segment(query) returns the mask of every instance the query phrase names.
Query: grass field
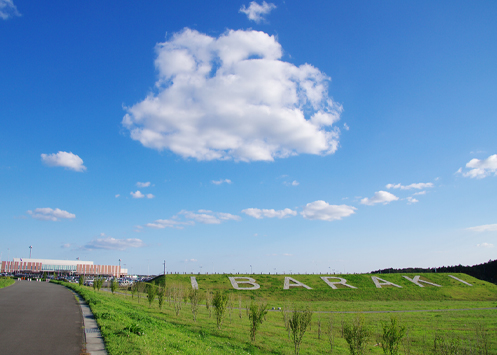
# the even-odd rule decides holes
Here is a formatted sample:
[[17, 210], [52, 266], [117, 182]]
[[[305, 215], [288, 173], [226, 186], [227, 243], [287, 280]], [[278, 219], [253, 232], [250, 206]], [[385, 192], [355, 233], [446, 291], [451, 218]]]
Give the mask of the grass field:
[[4, 277], [0, 277], [0, 289], [4, 287], [6, 287], [11, 285], [15, 283], [15, 280], [11, 278]]
[[[367, 343], [366, 353], [382, 354], [381, 344], [382, 324], [394, 316], [407, 328], [407, 335], [403, 338], [400, 354], [433, 354], [434, 341], [436, 336], [453, 349], [459, 348], [457, 354], [485, 354], [475, 350], [477, 341], [483, 333], [489, 350], [487, 354], [497, 354], [497, 324], [497, 286], [473, 278], [463, 274], [452, 274], [474, 285], [467, 286], [442, 274], [423, 274], [422, 279], [438, 284], [443, 287], [427, 286], [422, 288], [396, 274], [386, 275], [374, 275], [403, 287], [399, 288], [390, 286], [377, 289], [371, 279], [371, 275], [342, 275], [355, 289], [344, 288], [334, 290], [321, 280], [319, 275], [292, 275], [295, 279], [313, 288], [309, 290], [299, 287], [283, 291], [284, 275], [251, 275], [262, 287], [258, 290], [233, 290], [227, 275], [195, 275], [202, 295], [219, 289], [231, 296], [232, 307], [226, 315], [222, 328], [217, 328], [214, 314], [204, 306], [200, 307], [197, 322], [193, 321], [189, 303], [180, 299], [181, 309], [177, 316], [172, 300], [166, 301], [161, 311], [155, 299], [150, 307], [145, 294], [131, 298], [127, 290], [121, 290], [119, 295], [70, 284], [71, 288], [82, 294], [90, 305], [101, 328], [109, 354], [171, 354], [175, 353], [196, 354], [294, 354], [294, 347], [284, 323], [282, 311], [270, 311], [262, 325], [254, 343], [249, 340], [249, 320], [245, 308], [252, 302], [266, 302], [272, 307], [285, 309], [308, 306], [314, 311], [310, 329], [305, 333], [301, 348], [301, 354], [322, 354], [331, 353], [327, 333], [328, 324], [332, 321], [333, 354], [349, 354], [347, 343], [342, 336], [342, 327], [355, 321], [357, 317], [363, 317], [371, 335]], [[167, 275], [167, 288], [183, 289], [184, 294], [191, 289], [190, 275]], [[403, 311], [399, 313], [365, 313], [365, 312]]]

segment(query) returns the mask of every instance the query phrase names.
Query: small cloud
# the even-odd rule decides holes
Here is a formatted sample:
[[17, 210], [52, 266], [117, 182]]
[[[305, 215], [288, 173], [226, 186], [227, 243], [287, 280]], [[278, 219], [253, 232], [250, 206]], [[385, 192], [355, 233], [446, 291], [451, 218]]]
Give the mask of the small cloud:
[[289, 186], [298, 186], [299, 184], [299, 182], [295, 180], [291, 182], [283, 182], [284, 185]]
[[136, 199], [143, 198], [146, 196], [144, 195], [138, 190], [135, 192], [130, 192], [130, 195], [134, 198], [138, 198]]
[[21, 15], [18, 11], [12, 0], [0, 0], [0, 19], [6, 20], [12, 17], [17, 16], [21, 16]]
[[409, 204], [413, 204], [419, 202], [418, 200], [412, 197], [407, 197], [408, 203]]
[[293, 254], [285, 253], [284, 252], [283, 256], [293, 256]]
[[141, 239], [134, 238], [122, 239], [118, 239], [110, 237], [103, 238], [98, 238], [91, 241], [81, 249], [90, 250], [100, 249], [107, 250], [119, 250], [121, 251], [130, 248], [137, 248], [142, 247], [145, 245]]
[[[494, 154], [483, 160], [475, 159], [470, 160], [466, 165], [466, 169], [467, 168], [471, 169], [468, 171], [461, 174], [465, 177], [481, 179], [486, 177], [492, 174], [497, 177], [497, 154]], [[462, 167], [457, 171], [462, 173]]]
[[71, 246], [71, 244], [69, 243], [64, 243], [66, 244], [62, 244], [61, 247], [61, 248], [66, 249], [70, 248]]
[[306, 219], [313, 220], [320, 220], [329, 221], [340, 220], [345, 217], [347, 217], [355, 213], [357, 208], [351, 206], [345, 205], [331, 205], [326, 202], [322, 200], [320, 200], [307, 204], [304, 209], [300, 214]]
[[489, 224], [487, 225], [483, 225], [472, 227], [466, 228], [467, 230], [477, 232], [493, 232], [497, 231], [497, 224]]
[[38, 208], [33, 211], [29, 210], [26, 212], [31, 215], [33, 219], [43, 220], [58, 221], [61, 219], [72, 219], [76, 217], [75, 214], [73, 214], [58, 208], [54, 209], [50, 208]]
[[146, 188], [144, 187], [148, 187], [152, 184], [149, 182], [137, 182], [136, 185], [137, 187]]
[[241, 211], [241, 212], [246, 214], [257, 219], [261, 219], [265, 217], [268, 218], [283, 218], [291, 216], [296, 216], [297, 212], [288, 208], [282, 209], [284, 210], [264, 209], [253, 208], [249, 208]]
[[484, 242], [485, 243], [477, 244], [477, 247], [489, 248], [493, 248], [494, 246], [493, 244]]
[[148, 194], [145, 196], [149, 199], [151, 199], [155, 197], [153, 194]]
[[116, 194], [115, 197], [115, 198], [119, 198], [120, 196], [120, 194]]
[[365, 198], [361, 199], [360, 203], [365, 205], [369, 205], [371, 206], [380, 203], [387, 204], [393, 201], [399, 200], [400, 199], [396, 196], [388, 192], [384, 191], [377, 191], [379, 192], [375, 192], [374, 196], [371, 198]]
[[349, 131], [350, 128], [349, 127], [346, 123], [344, 123], [343, 128], [347, 131]]
[[415, 183], [405, 186], [400, 184], [400, 183], [398, 184], [387, 184], [386, 187], [387, 189], [391, 189], [391, 188], [395, 189], [399, 189], [399, 188], [403, 190], [418, 189], [432, 188], [434, 186], [433, 183]]
[[421, 192], [417, 192], [413, 194], [413, 196], [420, 195], [425, 195], [426, 193], [426, 191], [419, 191]]
[[258, 235], [258, 233], [254, 233], [254, 235], [252, 236], [257, 237]]
[[219, 185], [225, 183], [230, 184], [233, 182], [229, 179], [222, 179], [218, 180], [213, 180], [210, 182], [216, 185]]
[[244, 4], [240, 9], [239, 12], [246, 14], [249, 20], [255, 21], [256, 23], [260, 23], [265, 18], [262, 16], [269, 14], [277, 6], [272, 3], [266, 3], [265, 1], [260, 5], [254, 1], [252, 1], [247, 9]]
[[42, 161], [48, 166], [54, 167], [58, 166], [62, 167], [79, 172], [85, 171], [87, 168], [83, 164], [83, 160], [79, 156], [74, 154], [71, 152], [67, 152], [59, 151], [58, 153], [50, 154], [49, 155], [45, 154], [41, 154]]
[[151, 228], [158, 229], [170, 228], [181, 229], [185, 228], [183, 227], [189, 225], [194, 225], [194, 221], [188, 221], [184, 222], [175, 220], [167, 219], [161, 219], [157, 220], [152, 223], [148, 223], [144, 226]]
[[196, 262], [199, 260], [195, 259], [185, 259], [184, 261], [185, 263], [192, 262]]

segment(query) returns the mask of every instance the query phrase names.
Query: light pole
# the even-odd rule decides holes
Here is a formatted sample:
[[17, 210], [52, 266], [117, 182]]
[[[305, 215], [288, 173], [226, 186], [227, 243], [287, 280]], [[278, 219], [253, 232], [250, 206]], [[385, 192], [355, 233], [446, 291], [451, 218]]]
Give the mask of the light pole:
[[118, 276], [120, 279], [121, 275], [121, 259], [119, 259], [119, 276]]
[[251, 275], [252, 273], [252, 265], [250, 265], [251, 271]]
[[30, 260], [31, 258], [31, 252], [33, 247], [31, 246], [29, 246], [30, 252]]

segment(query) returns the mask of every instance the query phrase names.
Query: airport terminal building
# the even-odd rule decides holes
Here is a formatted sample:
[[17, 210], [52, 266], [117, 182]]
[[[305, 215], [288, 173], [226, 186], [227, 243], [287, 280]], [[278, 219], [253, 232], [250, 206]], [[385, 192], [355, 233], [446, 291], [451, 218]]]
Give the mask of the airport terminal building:
[[22, 258], [14, 258], [13, 261], [2, 261], [0, 272], [7, 273], [51, 273], [75, 275], [90, 275], [94, 276], [101, 275], [119, 277], [127, 275], [127, 269], [121, 268], [120, 266], [110, 265], [94, 265], [92, 261], [68, 260], [33, 259]]

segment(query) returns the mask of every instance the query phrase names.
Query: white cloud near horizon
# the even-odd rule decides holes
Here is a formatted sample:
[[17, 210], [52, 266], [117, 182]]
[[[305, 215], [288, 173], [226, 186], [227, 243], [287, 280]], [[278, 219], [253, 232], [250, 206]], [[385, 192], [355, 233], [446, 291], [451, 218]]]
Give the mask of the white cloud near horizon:
[[397, 189], [407, 190], [414, 189], [420, 189], [431, 188], [435, 185], [432, 183], [415, 183], [408, 185], [401, 185], [400, 183], [398, 184], [387, 184], [386, 187], [388, 189], [392, 189], [390, 188]]
[[482, 225], [473, 227], [466, 228], [466, 230], [468, 230], [476, 232], [496, 232], [497, 230], [497, 224], [490, 224], [486, 225]]
[[142, 101], [127, 109], [121, 124], [129, 130], [131, 138], [138, 141], [146, 147], [160, 151], [167, 149], [184, 158], [192, 158], [198, 160], [272, 161], [276, 158], [284, 158], [300, 154], [329, 155], [338, 149], [340, 130], [333, 124], [340, 119], [342, 108], [328, 96], [328, 77], [318, 69], [309, 64], [297, 66], [282, 60], [283, 51], [275, 36], [252, 30], [230, 30], [216, 38], [187, 28], [156, 46], [155, 66], [160, 74], [156, 84], [157, 92], [151, 93]]
[[313, 220], [320, 220], [329, 221], [340, 220], [345, 217], [347, 217], [355, 213], [357, 208], [351, 206], [345, 205], [331, 205], [326, 202], [322, 200], [319, 200], [314, 202], [308, 203], [300, 214], [306, 219]]
[[137, 187], [146, 188], [144, 187], [148, 187], [152, 184], [149, 182], [137, 182], [136, 185]]
[[462, 173], [463, 176], [466, 177], [481, 179], [486, 177], [492, 174], [497, 177], [497, 154], [494, 154], [485, 159], [481, 160], [477, 159], [472, 159], [466, 164], [466, 168], [471, 169], [467, 172], [463, 172], [461, 167], [456, 173]]
[[33, 211], [29, 210], [27, 212], [31, 217], [35, 219], [40, 220], [58, 221], [61, 219], [72, 219], [76, 217], [75, 214], [73, 214], [58, 208], [54, 209], [50, 208], [37, 208]]
[[12, 0], [0, 0], [0, 19], [6, 20], [12, 17], [17, 16], [21, 16]]
[[374, 194], [372, 198], [365, 198], [361, 199], [360, 203], [365, 205], [369, 205], [371, 206], [379, 203], [386, 204], [390, 203], [390, 202], [399, 200], [400, 199], [396, 196], [388, 192], [384, 191], [379, 191]]
[[67, 152], [59, 151], [58, 153], [50, 154], [41, 154], [42, 161], [48, 166], [55, 167], [62, 167], [79, 172], [85, 171], [87, 168], [83, 164], [83, 160], [79, 156], [74, 154], [71, 152]]
[[222, 179], [218, 180], [211, 180], [211, 184], [212, 183], [216, 185], [219, 185], [225, 183], [230, 184], [233, 182], [229, 179]]
[[140, 239], [136, 238], [121, 239], [117, 239], [112, 237], [105, 237], [103, 238], [98, 238], [94, 239], [81, 248], [87, 250], [103, 249], [106, 250], [116, 250], [121, 251], [130, 248], [137, 248], [145, 246], [144, 242]]
[[266, 209], [252, 208], [248, 208], [241, 211], [241, 212], [246, 214], [257, 219], [268, 218], [280, 218], [278, 219], [285, 218], [291, 216], [296, 216], [297, 212], [288, 208], [286, 208], [282, 210]]
[[261, 5], [254, 1], [252, 1], [247, 9], [243, 4], [239, 11], [240, 12], [246, 14], [249, 20], [255, 21], [256, 23], [260, 23], [265, 18], [262, 16], [269, 14], [277, 6], [272, 3], [267, 4], [264, 0]]
[[477, 244], [477, 247], [489, 248], [493, 248], [494, 246], [493, 244], [484, 242], [485, 243]]

